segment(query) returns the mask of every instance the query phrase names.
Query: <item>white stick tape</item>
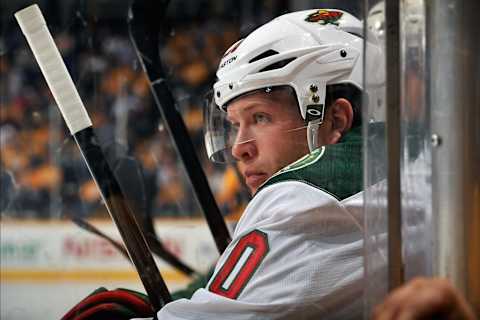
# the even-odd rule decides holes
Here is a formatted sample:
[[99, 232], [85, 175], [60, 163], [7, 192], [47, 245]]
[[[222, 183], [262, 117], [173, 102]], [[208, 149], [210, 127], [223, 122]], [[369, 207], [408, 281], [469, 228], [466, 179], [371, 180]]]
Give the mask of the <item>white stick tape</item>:
[[72, 135], [81, 130], [92, 125], [91, 121], [83, 104], [70, 75], [49, 31], [43, 16], [38, 5], [34, 4], [15, 13], [15, 16], [33, 52], [35, 58], [44, 76], [58, 106]]

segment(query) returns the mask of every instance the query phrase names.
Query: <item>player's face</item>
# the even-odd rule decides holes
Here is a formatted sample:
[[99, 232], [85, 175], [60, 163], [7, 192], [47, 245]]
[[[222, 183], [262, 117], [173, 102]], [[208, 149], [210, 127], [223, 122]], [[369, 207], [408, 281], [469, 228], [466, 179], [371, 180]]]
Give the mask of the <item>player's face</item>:
[[279, 170], [309, 152], [306, 137], [306, 131], [304, 122], [300, 115], [295, 99], [289, 91], [280, 91], [268, 93], [259, 92], [243, 96], [233, 101], [227, 108], [228, 119], [237, 130], [235, 142], [232, 148], [232, 155], [238, 162], [238, 166], [252, 195], [256, 192], [259, 186]]

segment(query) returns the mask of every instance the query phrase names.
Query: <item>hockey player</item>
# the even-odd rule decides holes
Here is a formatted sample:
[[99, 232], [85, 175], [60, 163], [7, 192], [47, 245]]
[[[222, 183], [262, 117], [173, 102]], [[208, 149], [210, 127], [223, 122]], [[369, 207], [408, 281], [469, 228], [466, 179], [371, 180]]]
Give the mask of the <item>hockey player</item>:
[[[361, 21], [346, 12], [338, 10], [307, 10], [283, 15], [264, 25], [228, 49], [221, 61], [217, 72], [218, 80], [214, 85], [212, 100], [206, 114], [206, 147], [210, 158], [215, 161], [235, 161], [253, 197], [239, 221], [230, 244], [218, 261], [213, 275], [205, 288], [197, 290], [190, 299], [180, 299], [166, 305], [157, 314], [158, 319], [288, 319], [294, 317], [304, 319], [359, 319], [362, 315], [363, 253], [361, 219], [358, 214], [362, 184], [361, 118], [363, 34]], [[122, 290], [113, 301], [98, 296], [109, 296], [108, 291], [92, 295], [69, 312], [64, 319], [75, 319], [76, 315], [101, 313], [108, 309], [118, 319], [146, 315], [131, 306], [138, 302], [135, 294]], [[109, 304], [107, 308], [98, 308], [102, 304]]]

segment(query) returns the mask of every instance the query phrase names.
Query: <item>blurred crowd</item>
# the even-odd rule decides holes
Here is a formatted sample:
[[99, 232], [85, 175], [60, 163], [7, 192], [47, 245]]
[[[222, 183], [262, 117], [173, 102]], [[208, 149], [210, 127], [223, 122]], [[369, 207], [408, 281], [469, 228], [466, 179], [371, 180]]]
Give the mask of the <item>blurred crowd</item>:
[[[92, 29], [85, 25], [81, 28], [70, 27], [55, 33], [55, 40], [91, 117], [97, 134], [112, 167], [118, 175], [128, 176], [126, 192], [140, 201], [142, 210], [154, 216], [194, 216], [200, 213], [188, 181], [157, 108], [151, 97], [147, 80], [137, 61], [136, 54], [124, 29], [106, 24]], [[1, 167], [2, 181], [2, 217], [33, 217], [37, 218], [88, 217], [103, 216], [105, 212], [96, 188], [73, 140], [64, 124], [49, 90], [31, 53], [19, 32], [1, 38], [13, 49], [2, 54], [0, 61], [1, 86], [0, 117]], [[203, 101], [215, 78], [215, 71], [221, 56], [228, 46], [240, 37], [238, 26], [225, 21], [206, 20], [200, 23], [193, 21], [174, 28], [161, 49], [161, 55], [169, 76], [169, 84], [173, 91], [178, 107], [188, 128], [211, 186], [224, 213], [239, 212], [246, 198], [234, 168], [213, 166], [206, 158], [203, 148]], [[135, 165], [141, 174], [132, 176], [131, 166], [124, 166], [125, 158]]]

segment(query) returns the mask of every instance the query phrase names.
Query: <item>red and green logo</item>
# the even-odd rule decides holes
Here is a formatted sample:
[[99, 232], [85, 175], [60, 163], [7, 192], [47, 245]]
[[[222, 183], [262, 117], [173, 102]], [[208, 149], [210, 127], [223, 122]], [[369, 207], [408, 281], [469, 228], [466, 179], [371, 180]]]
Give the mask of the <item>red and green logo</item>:
[[305, 21], [310, 22], [317, 22], [323, 25], [331, 24], [339, 26], [338, 25], [338, 20], [342, 17], [343, 13], [343, 12], [332, 10], [330, 10], [320, 9], [306, 17]]
[[224, 57], [232, 53], [237, 49], [244, 39], [241, 39], [235, 43], [224, 53], [223, 57]]

